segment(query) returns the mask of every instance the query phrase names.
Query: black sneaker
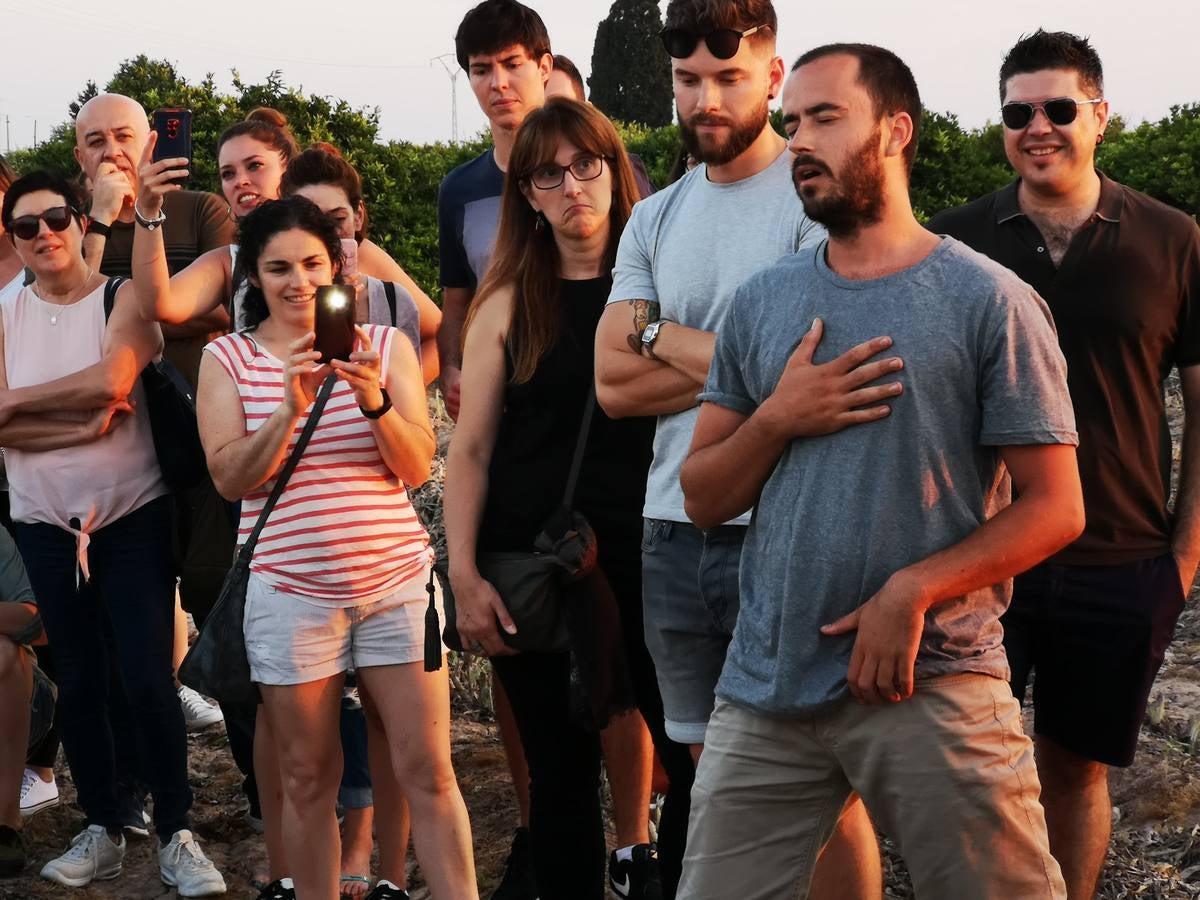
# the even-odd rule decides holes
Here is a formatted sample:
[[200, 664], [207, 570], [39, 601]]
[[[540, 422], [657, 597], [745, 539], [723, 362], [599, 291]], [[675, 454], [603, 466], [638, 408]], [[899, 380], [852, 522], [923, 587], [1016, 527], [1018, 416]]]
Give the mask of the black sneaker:
[[385, 884], [381, 880], [366, 897], [365, 900], [410, 900], [410, 895], [406, 890], [392, 886], [390, 882]]
[[506, 861], [505, 871], [500, 883], [491, 896], [491, 900], [538, 900], [538, 895], [535, 878], [530, 833], [527, 828], [519, 827], [515, 831], [509, 855]]
[[[296, 900], [296, 894], [290, 878], [278, 879], [266, 885], [258, 894], [256, 900]], [[283, 884], [286, 879], [288, 885]]]
[[617, 896], [626, 900], [662, 900], [662, 890], [659, 873], [657, 851], [653, 844], [637, 844], [632, 849], [632, 859], [618, 861], [616, 851], [611, 852], [609, 860], [609, 881], [611, 889]]
[[20, 875], [25, 868], [27, 860], [24, 846], [20, 833], [8, 826], [0, 825], [0, 877], [14, 877]]

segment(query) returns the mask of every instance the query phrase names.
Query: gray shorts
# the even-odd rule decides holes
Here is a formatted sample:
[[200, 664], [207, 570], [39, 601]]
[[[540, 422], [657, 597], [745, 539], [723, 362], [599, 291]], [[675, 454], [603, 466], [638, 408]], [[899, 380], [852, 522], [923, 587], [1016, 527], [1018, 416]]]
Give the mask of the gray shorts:
[[722, 670], [739, 608], [738, 576], [742, 544], [747, 528], [728, 525], [704, 531], [689, 523], [645, 519], [643, 534], [643, 598], [646, 643], [655, 664], [664, 707], [667, 734], [677, 743], [702, 744], [715, 701], [715, 687]]
[[[353, 668], [414, 663], [424, 659], [424, 623], [428, 600], [426, 588], [429, 573], [426, 569], [387, 596], [356, 606], [335, 607], [276, 587], [254, 572], [250, 573], [244, 617], [244, 633], [253, 682], [268, 685], [294, 685], [328, 678]], [[437, 603], [440, 619], [444, 619], [439, 596]]]

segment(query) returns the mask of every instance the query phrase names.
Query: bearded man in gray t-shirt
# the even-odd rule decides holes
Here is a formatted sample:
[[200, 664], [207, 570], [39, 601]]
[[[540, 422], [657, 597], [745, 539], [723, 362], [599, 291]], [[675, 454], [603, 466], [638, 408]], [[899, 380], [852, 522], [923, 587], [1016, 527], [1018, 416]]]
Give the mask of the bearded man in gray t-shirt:
[[[791, 140], [794, 185], [809, 215], [827, 227], [829, 240], [756, 274], [741, 286], [721, 325], [682, 482], [688, 513], [699, 526], [721, 523], [756, 506], [742, 556], [740, 614], [720, 681], [696, 781], [680, 898], [805, 896], [817, 853], [848, 793], [856, 790], [905, 857], [919, 898], [1061, 898], [1066, 888], [1049, 848], [1032, 749], [1010, 690], [999, 622], [1015, 575], [1069, 543], [1083, 527], [1074, 420], [1063, 361], [1047, 307], [1028, 284], [961, 243], [925, 232], [913, 215], [907, 190], [922, 105], [908, 66], [886, 50], [865, 45], [830, 45], [801, 56], [784, 91], [784, 122]], [[1004, 469], [1010, 474], [1018, 497], [1006, 506]]]
[[[597, 401], [611, 417], [656, 415], [657, 427], [643, 513], [643, 608], [646, 643], [656, 667], [668, 735], [700, 756], [717, 685], [738, 613], [738, 561], [749, 518], [746, 509], [706, 530], [689, 522], [678, 480], [696, 419], [697, 397], [707, 377], [716, 327], [734, 299], [735, 288], [755, 271], [820, 240], [825, 233], [806, 216], [790, 185], [791, 154], [768, 120], [769, 102], [782, 90], [785, 66], [775, 52], [777, 20], [768, 0], [711, 3], [706, 0], [672, 0], [667, 7], [662, 41], [672, 57], [674, 93], [683, 141], [700, 164], [670, 187], [638, 203], [621, 238], [609, 300], [596, 334]], [[872, 900], [880, 896], [882, 879], [874, 833], [860, 803], [852, 801], [824, 855], [816, 895], [821, 900]], [[665, 896], [670, 896], [672, 862], [677, 872], [684, 844], [667, 829], [659, 844]], [[687, 817], [688, 789], [673, 776], [663, 821], [677, 822]]]

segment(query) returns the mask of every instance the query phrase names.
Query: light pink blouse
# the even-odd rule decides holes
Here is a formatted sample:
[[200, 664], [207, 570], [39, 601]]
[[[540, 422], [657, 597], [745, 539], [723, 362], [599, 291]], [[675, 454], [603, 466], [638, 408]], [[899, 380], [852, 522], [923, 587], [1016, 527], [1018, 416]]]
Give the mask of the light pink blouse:
[[[154, 450], [144, 393], [139, 379], [130, 395], [136, 412], [103, 437], [86, 444], [49, 451], [6, 450], [5, 457], [9, 482], [11, 514], [14, 521], [50, 523], [71, 531], [70, 520], [77, 516], [86, 536], [167, 492]], [[0, 299], [4, 336], [4, 364], [10, 389], [46, 383], [80, 371], [101, 361], [106, 324], [103, 307], [103, 285], [77, 302], [64, 306], [44, 302], [28, 285]], [[64, 411], [44, 413], [49, 418], [80, 421], [88, 419], [88, 412]]]

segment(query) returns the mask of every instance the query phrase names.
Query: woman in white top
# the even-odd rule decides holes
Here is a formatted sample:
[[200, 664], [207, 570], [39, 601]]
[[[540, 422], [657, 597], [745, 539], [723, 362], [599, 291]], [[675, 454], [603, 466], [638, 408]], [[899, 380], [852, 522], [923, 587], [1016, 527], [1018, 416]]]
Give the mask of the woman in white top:
[[187, 897], [226, 890], [223, 880], [199, 849], [187, 825], [192, 796], [187, 783], [185, 724], [170, 673], [175, 580], [170, 541], [169, 501], [154, 449], [139, 373], [162, 349], [159, 326], [142, 321], [128, 283], [117, 292], [111, 318], [105, 317], [105, 279], [81, 256], [85, 221], [74, 189], [58, 176], [36, 171], [10, 185], [0, 217], [22, 263], [34, 273], [34, 281], [1, 301], [0, 445], [6, 446], [12, 515], [18, 540], [54, 656], [60, 696], [56, 720], [88, 824], [65, 854], [44, 866], [42, 876], [70, 887], [119, 874], [124, 844], [107, 707], [106, 619], [111, 625], [119, 670], [143, 754], [141, 767], [152, 792], [163, 876]]

